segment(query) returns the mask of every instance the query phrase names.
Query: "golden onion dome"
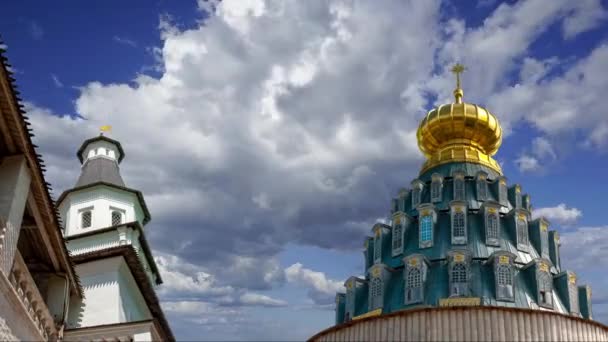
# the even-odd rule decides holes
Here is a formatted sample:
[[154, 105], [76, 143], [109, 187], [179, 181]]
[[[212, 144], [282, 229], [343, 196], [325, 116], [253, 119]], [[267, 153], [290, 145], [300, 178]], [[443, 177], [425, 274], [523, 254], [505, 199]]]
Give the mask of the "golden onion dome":
[[460, 64], [456, 64], [451, 71], [455, 73], [457, 78], [457, 86], [454, 91], [455, 103], [441, 105], [429, 111], [421, 122], [417, 131], [418, 146], [428, 160], [424, 164], [421, 172], [424, 172], [435, 166], [452, 162], [466, 162], [480, 164], [490, 168], [502, 175], [501, 167], [492, 157], [498, 150], [502, 141], [502, 130], [497, 118], [486, 109], [477, 105], [462, 102], [463, 91], [460, 87], [460, 73], [464, 71], [464, 67]]

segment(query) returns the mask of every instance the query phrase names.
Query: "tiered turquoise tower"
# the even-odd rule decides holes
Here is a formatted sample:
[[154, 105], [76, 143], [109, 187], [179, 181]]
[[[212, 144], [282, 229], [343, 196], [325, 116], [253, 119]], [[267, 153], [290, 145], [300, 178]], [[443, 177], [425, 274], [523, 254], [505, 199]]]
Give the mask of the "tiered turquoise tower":
[[590, 287], [578, 285], [576, 274], [561, 268], [560, 261], [558, 232], [550, 229], [550, 224], [544, 217], [532, 220], [530, 196], [523, 193], [520, 184], [509, 184], [499, 165], [492, 157], [501, 145], [502, 131], [497, 118], [482, 106], [462, 102], [459, 74], [465, 69], [458, 63], [452, 70], [458, 77], [454, 103], [442, 105], [428, 112], [417, 130], [418, 145], [427, 159], [417, 179], [413, 180], [409, 188], [400, 190], [396, 199], [392, 199], [389, 224], [374, 224], [372, 235], [365, 240], [365, 278], [351, 277], [345, 281], [346, 293], [336, 295], [336, 325], [361, 318], [417, 308], [455, 306], [493, 306], [547, 310], [591, 320]]

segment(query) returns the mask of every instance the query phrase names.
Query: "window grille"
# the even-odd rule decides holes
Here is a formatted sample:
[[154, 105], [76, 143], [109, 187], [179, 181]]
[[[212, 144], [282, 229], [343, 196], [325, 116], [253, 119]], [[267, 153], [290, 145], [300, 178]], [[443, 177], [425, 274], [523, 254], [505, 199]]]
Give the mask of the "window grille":
[[118, 211], [112, 211], [111, 216], [112, 226], [120, 225], [122, 222], [122, 214]]
[[393, 250], [393, 254], [397, 254], [402, 251], [403, 236], [402, 223], [396, 223], [393, 228], [393, 235], [392, 237], [393, 241], [392, 246]]
[[461, 263], [458, 263], [453, 266], [452, 271], [452, 282], [455, 283], [466, 283], [467, 281], [467, 270], [465, 265]]
[[421, 221], [420, 238], [421, 242], [428, 242], [432, 241], [433, 225], [433, 219], [431, 215], [427, 215], [422, 217]]
[[465, 264], [461, 263], [457, 263], [452, 266], [451, 275], [452, 275], [451, 280], [451, 296], [464, 296], [468, 295], [468, 279], [467, 268]]
[[498, 285], [512, 285], [512, 282], [513, 283], [511, 270], [509, 265], [501, 265], [497, 267], [496, 275], [497, 273], [497, 281]]
[[91, 227], [92, 223], [92, 212], [90, 211], [86, 211], [81, 214], [81, 227], [83, 228], [87, 228]]
[[465, 237], [465, 213], [461, 211], [453, 214], [453, 236], [456, 237]]
[[499, 233], [498, 214], [496, 213], [488, 213], [487, 216], [487, 238], [490, 240], [497, 240], [499, 237]]
[[412, 267], [408, 269], [406, 280], [405, 296], [405, 300], [406, 304], [421, 302], [423, 298], [422, 293], [422, 279], [421, 272], [420, 268], [416, 267]]
[[383, 305], [383, 282], [381, 278], [377, 277], [373, 278], [372, 278], [370, 286], [371, 298], [371, 310], [378, 309], [376, 308], [381, 308]]

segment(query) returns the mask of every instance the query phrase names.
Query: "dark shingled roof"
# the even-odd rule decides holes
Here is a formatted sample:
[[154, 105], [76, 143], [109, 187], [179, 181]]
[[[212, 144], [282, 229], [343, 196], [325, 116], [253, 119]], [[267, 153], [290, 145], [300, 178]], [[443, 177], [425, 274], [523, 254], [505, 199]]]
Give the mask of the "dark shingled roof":
[[124, 151], [120, 143], [116, 140], [107, 137], [102, 135], [99, 135], [99, 136], [85, 140], [77, 152], [77, 155], [81, 163], [84, 161], [83, 157], [82, 155], [87, 146], [92, 143], [98, 141], [105, 141], [115, 145], [117, 147], [119, 154], [117, 157], [119, 163], [122, 161], [125, 155]]
[[102, 157], [96, 157], [98, 158], [89, 159], [83, 167], [79, 178], [74, 187], [80, 187], [91, 184], [101, 182], [115, 185], [125, 187], [125, 184], [120, 174], [118, 164], [113, 160]]

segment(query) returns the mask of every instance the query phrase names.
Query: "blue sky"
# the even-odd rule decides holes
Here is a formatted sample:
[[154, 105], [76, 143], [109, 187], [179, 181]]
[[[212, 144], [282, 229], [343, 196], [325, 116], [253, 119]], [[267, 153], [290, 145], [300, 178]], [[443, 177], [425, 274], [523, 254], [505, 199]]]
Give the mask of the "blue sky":
[[349, 275], [363, 273], [362, 242], [374, 222], [387, 216], [391, 196], [414, 179], [423, 160], [414, 141], [418, 121], [431, 106], [450, 100], [453, 79], [446, 68], [458, 60], [469, 66], [463, 80], [466, 101], [482, 104], [498, 116], [507, 132], [497, 157], [510, 183], [519, 183], [530, 196], [537, 215], [545, 215], [562, 234], [563, 262], [594, 288], [595, 317], [608, 323], [608, 280], [600, 275], [608, 258], [608, 227], [603, 198], [607, 191], [608, 116], [603, 93], [608, 87], [608, 29], [606, 1], [474, 1], [442, 2], [240, 0], [219, 3], [199, 1], [62, 2], [61, 6], [45, 2], [25, 1], [4, 3], [0, 30], [43, 155], [55, 190], [73, 186], [80, 168], [74, 154], [81, 141], [96, 134], [103, 123], [113, 125], [112, 137], [121, 141], [128, 155], [120, 168], [128, 185], [143, 190], [154, 219], [145, 229], [165, 276], [159, 293], [178, 339], [302, 339], [333, 323], [332, 295]]

